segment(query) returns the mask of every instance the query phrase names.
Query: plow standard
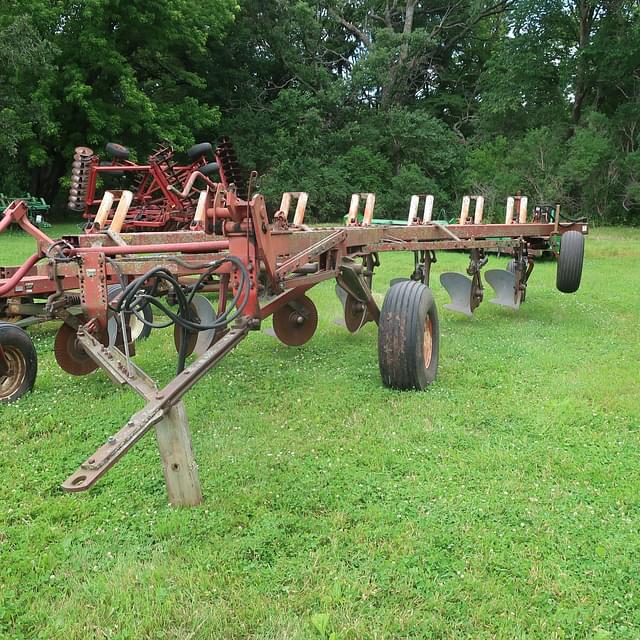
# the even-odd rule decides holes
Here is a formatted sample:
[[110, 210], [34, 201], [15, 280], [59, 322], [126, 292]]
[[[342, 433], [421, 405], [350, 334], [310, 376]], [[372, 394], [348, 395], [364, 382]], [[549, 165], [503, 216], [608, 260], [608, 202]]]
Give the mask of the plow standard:
[[[317, 309], [306, 293], [319, 282], [335, 280], [347, 330], [355, 332], [368, 322], [377, 323], [379, 368], [384, 385], [400, 389], [424, 389], [437, 378], [439, 344], [438, 312], [429, 285], [437, 251], [463, 250], [469, 253], [468, 274], [442, 273], [440, 280], [453, 299], [445, 307], [471, 316], [484, 297], [483, 276], [495, 292], [493, 303], [517, 310], [524, 301], [534, 262], [531, 254], [542, 247], [559, 246], [557, 288], [570, 294], [580, 287], [586, 222], [562, 222], [556, 210], [552, 220], [541, 207], [528, 219], [526, 198], [508, 198], [504, 224], [483, 224], [483, 198], [476, 197], [474, 213], [470, 215], [471, 198], [465, 198], [457, 225], [432, 221], [433, 197], [412, 196], [406, 224], [374, 224], [375, 194], [354, 194], [345, 226], [313, 228], [304, 225], [307, 194], [285, 193], [279, 210], [270, 219], [263, 196], [251, 193], [254, 174], [244, 185], [231, 146], [225, 140], [214, 152], [210, 144], [197, 145], [189, 153], [190, 164], [175, 166], [171, 149], [161, 148], [142, 166], [129, 161], [126, 148], [108, 144], [111, 161], [102, 164], [89, 148], [77, 149], [70, 205], [89, 221], [85, 233], [53, 240], [29, 222], [25, 202], [13, 201], [0, 220], [0, 233], [14, 222], [35, 238], [36, 252], [19, 267], [0, 267], [0, 401], [15, 401], [33, 388], [37, 369], [36, 351], [24, 327], [37, 322], [61, 320], [54, 347], [57, 363], [71, 375], [85, 375], [101, 367], [115, 384], [130, 387], [146, 400], [146, 405], [77, 469], [61, 486], [68, 491], [88, 490], [152, 428], [156, 430], [170, 502], [176, 505], [196, 505], [202, 498], [182, 396], [270, 315], [275, 336], [286, 345], [301, 346], [311, 339], [318, 325]], [[134, 362], [136, 342], [154, 328], [173, 326], [178, 364], [176, 377], [161, 389]], [[414, 257], [413, 272], [392, 282], [380, 309], [372, 294], [372, 281], [382, 255], [394, 251], [410, 251]], [[135, 176], [134, 188], [109, 189], [96, 199], [96, 181], [99, 173]], [[484, 270], [491, 250], [512, 255], [508, 269]], [[289, 211], [296, 200], [292, 220]]]

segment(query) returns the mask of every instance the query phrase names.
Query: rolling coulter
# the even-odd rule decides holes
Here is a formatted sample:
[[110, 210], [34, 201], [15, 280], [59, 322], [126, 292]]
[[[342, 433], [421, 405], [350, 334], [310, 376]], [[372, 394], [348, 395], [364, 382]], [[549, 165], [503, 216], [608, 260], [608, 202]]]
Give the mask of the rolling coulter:
[[[0, 267], [0, 318], [22, 317], [31, 303], [34, 321], [56, 319], [62, 322], [55, 341], [56, 360], [70, 374], [83, 375], [101, 367], [116, 385], [129, 386], [146, 400], [146, 405], [62, 483], [66, 491], [90, 489], [152, 426], [156, 430], [170, 502], [179, 506], [201, 502], [200, 486], [182, 396], [270, 315], [275, 336], [286, 345], [299, 346], [312, 339], [319, 315], [307, 292], [320, 282], [333, 279], [343, 304], [345, 328], [354, 333], [369, 321], [378, 324], [378, 353], [381, 378], [386, 387], [422, 390], [436, 379], [439, 350], [438, 312], [429, 286], [432, 265], [438, 251], [465, 250], [470, 255], [467, 275], [444, 273], [440, 279], [453, 298], [447, 307], [470, 316], [484, 298], [482, 274], [490, 251], [511, 252], [513, 259], [508, 270], [487, 270], [483, 277], [496, 292], [493, 303], [516, 309], [523, 303], [534, 263], [529, 250], [561, 237], [557, 274], [557, 288], [570, 294], [580, 286], [586, 223], [527, 219], [526, 204], [514, 214], [514, 202], [509, 199], [505, 224], [484, 224], [477, 198], [473, 217], [469, 213], [471, 199], [464, 202], [458, 224], [442, 224], [432, 220], [433, 198], [425, 197], [422, 215], [420, 197], [412, 198], [409, 217], [404, 225], [373, 225], [375, 194], [355, 194], [345, 226], [310, 228], [303, 223], [307, 194], [288, 193], [270, 223], [263, 196], [251, 193], [252, 176], [245, 195], [230, 180], [202, 180], [196, 193], [189, 192], [191, 219], [183, 221], [186, 229], [128, 233], [121, 228], [138, 197], [127, 189], [110, 196], [119, 203], [114, 215], [95, 216], [89, 233], [53, 240], [29, 222], [24, 202], [13, 202], [0, 221], [0, 232], [14, 221], [34, 237], [38, 249], [21, 267]], [[14, 401], [33, 387], [37, 367], [35, 350], [27, 333], [14, 323], [0, 323], [0, 400]], [[173, 325], [178, 364], [176, 377], [161, 389], [135, 364], [135, 325], [147, 328]], [[393, 251], [412, 251], [415, 265], [409, 276], [392, 281], [380, 309], [372, 294], [372, 279], [382, 256]], [[118, 214], [121, 202], [127, 202], [128, 212]], [[291, 221], [289, 212], [295, 199], [296, 207]], [[97, 203], [87, 195], [87, 207]], [[100, 161], [91, 159], [97, 173]]]

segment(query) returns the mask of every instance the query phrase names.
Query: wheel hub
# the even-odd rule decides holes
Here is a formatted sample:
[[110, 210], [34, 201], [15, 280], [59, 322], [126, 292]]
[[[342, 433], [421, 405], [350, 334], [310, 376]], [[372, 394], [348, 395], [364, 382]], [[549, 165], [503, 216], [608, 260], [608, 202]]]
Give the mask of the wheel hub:
[[27, 373], [27, 361], [22, 352], [13, 346], [0, 347], [0, 397], [5, 398], [9, 397], [16, 392], [21, 385]]
[[425, 323], [425, 329], [423, 339], [423, 355], [424, 359], [425, 367], [429, 367], [431, 363], [432, 355], [433, 340], [432, 327], [432, 321], [430, 316], [427, 316]]

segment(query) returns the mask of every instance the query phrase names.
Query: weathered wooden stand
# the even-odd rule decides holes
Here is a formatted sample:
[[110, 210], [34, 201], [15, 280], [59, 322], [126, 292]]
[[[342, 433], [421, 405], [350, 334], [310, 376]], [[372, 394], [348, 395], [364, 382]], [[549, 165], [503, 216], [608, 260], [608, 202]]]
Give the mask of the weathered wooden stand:
[[118, 461], [151, 427], [155, 426], [157, 440], [170, 504], [174, 506], [193, 506], [203, 502], [197, 463], [194, 458], [186, 410], [181, 398], [206, 372], [216, 364], [247, 335], [248, 327], [244, 324], [232, 329], [212, 346], [197, 360], [187, 367], [161, 390], [147, 374], [115, 347], [106, 347], [88, 332], [80, 328], [78, 332], [78, 338], [84, 350], [107, 374], [114, 383], [120, 386], [127, 385], [147, 401], [145, 407], [132, 416], [125, 426], [112, 436], [63, 483], [62, 488], [68, 491], [82, 491], [88, 489]]

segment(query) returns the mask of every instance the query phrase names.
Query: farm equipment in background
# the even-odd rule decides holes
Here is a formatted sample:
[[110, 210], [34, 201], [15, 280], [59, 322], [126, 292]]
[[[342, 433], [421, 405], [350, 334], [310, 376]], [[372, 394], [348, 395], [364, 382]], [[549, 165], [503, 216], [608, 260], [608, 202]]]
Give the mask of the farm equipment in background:
[[[170, 502], [177, 505], [198, 504], [202, 498], [182, 396], [239, 343], [271, 316], [274, 335], [287, 346], [301, 346], [311, 339], [318, 325], [317, 309], [307, 294], [314, 285], [333, 279], [343, 304], [345, 326], [353, 334], [370, 321], [378, 324], [378, 359], [383, 385], [399, 389], [424, 389], [436, 379], [439, 356], [439, 321], [429, 277], [438, 251], [465, 250], [470, 254], [467, 275], [442, 273], [440, 278], [453, 300], [446, 307], [470, 316], [483, 300], [482, 273], [491, 250], [512, 253], [511, 268], [486, 271], [485, 278], [497, 294], [491, 302], [517, 310], [523, 302], [534, 263], [530, 250], [562, 237], [557, 270], [557, 288], [564, 293], [576, 292], [580, 284], [587, 223], [527, 219], [526, 208], [509, 199], [505, 224], [484, 224], [481, 198], [465, 197], [457, 224], [445, 224], [432, 220], [433, 197], [425, 196], [422, 216], [418, 215], [421, 196], [412, 196], [409, 217], [404, 225], [374, 225], [375, 194], [354, 194], [344, 226], [313, 228], [304, 223], [307, 193], [286, 193], [271, 223], [263, 196], [252, 193], [253, 173], [246, 185], [239, 180], [235, 156], [216, 152], [219, 183], [201, 171], [209, 164], [208, 149], [200, 147], [188, 166], [173, 165], [173, 156], [162, 148], [147, 165], [137, 165], [120, 156], [103, 168], [94, 153], [80, 151], [74, 204], [83, 205], [91, 223], [86, 233], [53, 240], [29, 222], [25, 202], [13, 202], [0, 222], [0, 232], [15, 222], [36, 239], [36, 252], [19, 267], [0, 267], [0, 320], [22, 315], [31, 303], [35, 321], [56, 319], [62, 323], [55, 340], [56, 361], [68, 373], [82, 376], [100, 367], [119, 386], [129, 386], [146, 400], [146, 405], [62, 483], [65, 491], [89, 490], [151, 427], [156, 430]], [[14, 401], [33, 388], [37, 367], [36, 353], [28, 334], [14, 324], [0, 322], [0, 400]], [[176, 377], [161, 389], [135, 363], [134, 321], [145, 328], [173, 326], [178, 365]], [[407, 277], [393, 280], [380, 309], [372, 293], [373, 277], [382, 255], [396, 251], [413, 252], [413, 268]], [[97, 174], [119, 170], [142, 177], [136, 190], [105, 191], [100, 200], [94, 199]], [[203, 295], [206, 291], [216, 298], [213, 304]], [[475, 200], [474, 215], [469, 215], [471, 201]], [[290, 221], [292, 201], [297, 205]], [[168, 184], [167, 174], [177, 177]]]
[[45, 202], [44, 198], [39, 198], [27, 193], [17, 197], [10, 197], [0, 192], [0, 212], [5, 210], [16, 200], [20, 200], [24, 201], [27, 207], [29, 220], [35, 225], [40, 228], [50, 228], [51, 224], [47, 222], [45, 218], [51, 206]]
[[[139, 164], [130, 160], [130, 151], [120, 144], [108, 143], [105, 147], [106, 160], [102, 160], [88, 147], [76, 147], [73, 162], [68, 207], [72, 211], [81, 212], [87, 223], [86, 228], [89, 233], [97, 232], [109, 225], [113, 232], [150, 231], [168, 231], [188, 228], [193, 219], [199, 193], [196, 185], [214, 187], [217, 181], [227, 188], [233, 183], [237, 193], [242, 193], [245, 188], [243, 173], [230, 141], [224, 137], [216, 149], [209, 143], [196, 144], [187, 151], [189, 164], [177, 165], [174, 150], [169, 146], [160, 145], [149, 157], [147, 164]], [[103, 196], [96, 196], [99, 180], [104, 184]], [[219, 177], [214, 183], [213, 177]]]

